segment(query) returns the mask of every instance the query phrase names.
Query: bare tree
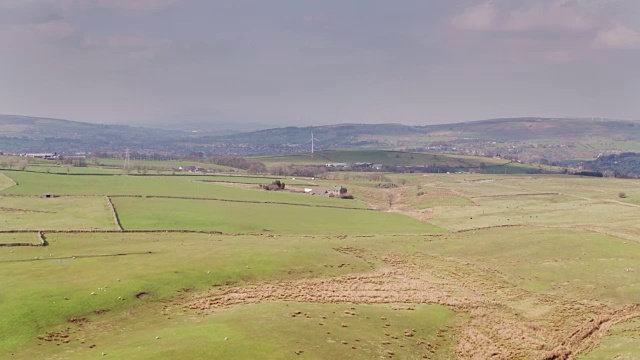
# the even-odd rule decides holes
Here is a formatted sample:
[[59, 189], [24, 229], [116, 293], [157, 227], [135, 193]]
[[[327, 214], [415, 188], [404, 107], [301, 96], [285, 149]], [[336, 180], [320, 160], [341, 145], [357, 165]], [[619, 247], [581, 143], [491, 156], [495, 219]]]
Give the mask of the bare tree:
[[391, 210], [396, 197], [395, 195], [396, 194], [391, 191], [387, 191], [385, 192], [388, 202], [389, 206], [389, 210]]

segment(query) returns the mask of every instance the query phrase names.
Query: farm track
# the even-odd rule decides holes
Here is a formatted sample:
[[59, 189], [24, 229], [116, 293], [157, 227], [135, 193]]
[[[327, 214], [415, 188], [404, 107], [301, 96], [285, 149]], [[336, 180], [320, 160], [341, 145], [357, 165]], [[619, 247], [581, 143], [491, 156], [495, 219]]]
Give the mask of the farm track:
[[451, 307], [457, 312], [468, 314], [470, 320], [456, 328], [458, 340], [455, 351], [459, 359], [570, 359], [593, 348], [608, 332], [612, 325], [640, 317], [640, 305], [612, 309], [610, 305], [597, 302], [530, 292], [509, 283], [504, 275], [493, 269], [485, 268], [455, 259], [429, 255], [379, 255], [345, 245], [334, 250], [373, 263], [384, 263], [383, 268], [368, 274], [351, 275], [327, 279], [312, 279], [292, 281], [271, 281], [239, 287], [227, 286], [176, 303], [202, 314], [208, 314], [222, 308], [271, 301], [360, 304], [437, 304]]

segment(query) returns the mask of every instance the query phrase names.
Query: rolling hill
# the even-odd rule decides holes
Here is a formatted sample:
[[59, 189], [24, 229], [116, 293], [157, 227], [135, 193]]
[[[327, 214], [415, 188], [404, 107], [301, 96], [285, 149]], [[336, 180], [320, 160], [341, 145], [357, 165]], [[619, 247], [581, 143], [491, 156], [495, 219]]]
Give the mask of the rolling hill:
[[572, 142], [592, 142], [596, 139], [606, 139], [623, 142], [627, 141], [640, 142], [640, 122], [616, 120], [561, 119], [532, 118], [515, 118], [511, 119], [498, 119], [438, 125], [414, 126], [395, 124], [343, 124], [313, 127], [285, 127], [207, 139], [218, 142], [277, 144], [302, 146], [308, 143], [312, 130], [318, 140], [317, 145], [327, 149], [336, 146], [363, 147], [375, 145], [388, 146], [413, 143], [425, 144], [435, 141], [494, 141], [499, 142], [530, 141], [549, 142], [553, 141]]
[[104, 125], [57, 119], [21, 116], [15, 115], [0, 115], [0, 151], [13, 152], [56, 152], [70, 154], [78, 152], [87, 152], [99, 150], [108, 151], [122, 151], [127, 148], [136, 151], [144, 150], [151, 151], [166, 151], [188, 136], [182, 132], [121, 125]]
[[229, 135], [200, 135], [188, 132], [116, 125], [101, 125], [53, 119], [6, 115], [0, 115], [0, 151], [17, 152], [55, 151], [64, 153], [89, 152], [98, 150], [119, 151], [129, 148], [135, 151], [154, 152], [163, 152], [179, 155], [199, 153], [205, 156], [216, 155], [254, 156], [259, 155], [284, 155], [309, 152], [312, 131], [317, 140], [315, 144], [317, 150], [401, 150], [405, 151], [451, 153], [492, 157], [496, 155], [510, 159], [544, 164], [573, 159], [594, 159], [601, 154], [606, 155], [621, 152], [640, 152], [640, 122], [615, 120], [524, 118], [498, 119], [449, 124], [418, 126], [395, 124], [342, 124], [311, 127], [286, 127]]

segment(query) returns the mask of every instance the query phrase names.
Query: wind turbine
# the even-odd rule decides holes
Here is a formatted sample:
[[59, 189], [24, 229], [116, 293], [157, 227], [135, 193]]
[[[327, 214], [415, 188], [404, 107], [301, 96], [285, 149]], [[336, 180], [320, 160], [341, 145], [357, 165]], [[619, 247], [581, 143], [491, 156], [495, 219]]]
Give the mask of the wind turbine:
[[311, 138], [309, 142], [311, 142], [311, 154], [314, 154], [315, 148], [315, 141], [319, 140], [318, 139], [314, 137], [313, 131], [311, 131]]

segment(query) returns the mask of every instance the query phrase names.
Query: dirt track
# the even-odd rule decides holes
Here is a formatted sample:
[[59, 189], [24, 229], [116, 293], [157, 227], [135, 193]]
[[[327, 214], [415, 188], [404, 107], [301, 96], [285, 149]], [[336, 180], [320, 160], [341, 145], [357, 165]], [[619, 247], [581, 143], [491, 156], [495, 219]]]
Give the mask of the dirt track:
[[327, 303], [386, 304], [439, 304], [451, 307], [457, 312], [468, 313], [470, 320], [457, 329], [456, 355], [461, 359], [569, 359], [594, 347], [608, 332], [612, 325], [640, 317], [640, 305], [612, 309], [605, 304], [591, 301], [554, 297], [528, 292], [505, 281], [503, 275], [494, 270], [481, 268], [453, 259], [422, 255], [410, 257], [396, 255], [380, 256], [350, 247], [340, 247], [337, 251], [364, 259], [382, 261], [386, 266], [371, 274], [353, 275], [327, 279], [316, 279], [292, 281], [272, 281], [241, 287], [225, 287], [189, 299], [184, 306], [204, 314], [226, 307], [268, 301], [285, 301]]

